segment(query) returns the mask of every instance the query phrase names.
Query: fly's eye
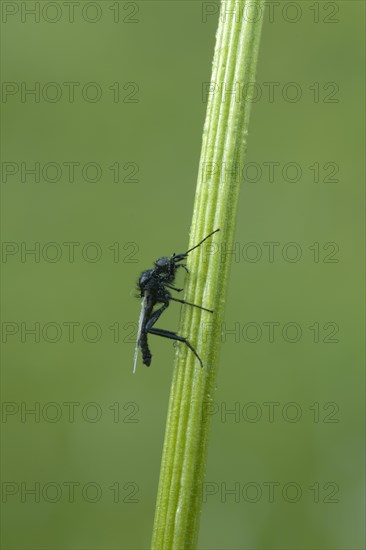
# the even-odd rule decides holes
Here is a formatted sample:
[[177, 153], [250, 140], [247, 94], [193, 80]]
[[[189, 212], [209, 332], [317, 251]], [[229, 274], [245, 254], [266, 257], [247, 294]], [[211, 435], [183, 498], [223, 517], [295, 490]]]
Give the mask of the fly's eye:
[[155, 262], [156, 267], [163, 268], [169, 268], [170, 264], [170, 259], [166, 257], [163, 257], [159, 259]]

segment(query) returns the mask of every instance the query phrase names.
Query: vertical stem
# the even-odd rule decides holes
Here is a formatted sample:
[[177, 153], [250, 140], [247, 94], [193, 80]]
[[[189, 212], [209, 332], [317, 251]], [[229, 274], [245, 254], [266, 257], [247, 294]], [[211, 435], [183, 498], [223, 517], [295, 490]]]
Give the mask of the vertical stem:
[[177, 353], [170, 398], [153, 533], [152, 546], [154, 550], [174, 550], [192, 549], [196, 547], [199, 529], [202, 498], [202, 488], [206, 465], [210, 413], [214, 394], [222, 323], [231, 263], [229, 254], [218, 254], [223, 250], [230, 250], [233, 245], [240, 182], [239, 178], [245, 154], [251, 103], [250, 93], [253, 89], [265, 0], [222, 0], [208, 101], [189, 247], [193, 246], [217, 227], [221, 230], [212, 237], [209, 254], [203, 255], [203, 246], [193, 251], [188, 258], [189, 275], [185, 295], [186, 300], [214, 310], [214, 315], [192, 307], [183, 306], [179, 334], [185, 335], [198, 352], [205, 366], [202, 370], [193, 353], [181, 343]]

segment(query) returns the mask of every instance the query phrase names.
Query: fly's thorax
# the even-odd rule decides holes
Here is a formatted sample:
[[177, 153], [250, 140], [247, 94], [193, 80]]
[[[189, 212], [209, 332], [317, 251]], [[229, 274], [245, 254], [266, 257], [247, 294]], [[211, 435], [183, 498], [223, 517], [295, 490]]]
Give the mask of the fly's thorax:
[[142, 292], [150, 286], [154, 278], [155, 269], [150, 269], [143, 272], [142, 272], [139, 278], [138, 285], [141, 291]]

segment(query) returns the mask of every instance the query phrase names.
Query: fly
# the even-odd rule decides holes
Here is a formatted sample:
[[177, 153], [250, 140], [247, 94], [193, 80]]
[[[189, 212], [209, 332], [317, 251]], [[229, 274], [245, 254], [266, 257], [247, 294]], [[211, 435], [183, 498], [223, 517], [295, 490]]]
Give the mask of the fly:
[[[162, 257], [155, 261], [153, 268], [143, 271], [138, 280], [138, 288], [142, 300], [135, 351], [133, 371], [135, 373], [139, 348], [141, 348], [143, 362], [146, 366], [150, 366], [152, 357], [148, 343], [148, 333], [177, 341], [185, 343], [194, 354], [203, 368], [202, 362], [197, 352], [186, 338], [179, 335], [175, 332], [154, 327], [156, 322], [169, 305], [171, 300], [183, 304], [195, 307], [213, 314], [213, 310], [202, 307], [202, 306], [181, 300], [172, 296], [168, 289], [173, 290], [179, 293], [184, 290], [173, 285], [175, 279], [177, 268], [183, 268], [188, 272], [186, 264], [181, 262], [185, 260], [190, 252], [197, 248], [210, 237], [220, 229], [217, 229], [208, 235], [196, 245], [184, 253], [178, 254], [174, 254], [170, 257]], [[157, 310], [153, 308], [158, 304], [163, 304]]]

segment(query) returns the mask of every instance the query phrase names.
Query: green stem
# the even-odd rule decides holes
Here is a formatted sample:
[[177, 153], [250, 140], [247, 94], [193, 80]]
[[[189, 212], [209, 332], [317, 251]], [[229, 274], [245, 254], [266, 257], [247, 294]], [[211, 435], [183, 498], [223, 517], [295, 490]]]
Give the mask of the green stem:
[[[254, 87], [247, 84], [254, 82], [265, 0], [225, 0], [221, 6], [205, 125], [189, 247], [196, 244], [217, 227], [221, 230], [208, 241], [212, 247], [204, 245], [191, 253], [188, 258], [189, 272], [185, 296], [186, 300], [214, 310], [214, 315], [192, 307], [183, 306], [179, 334], [185, 335], [199, 353], [204, 365], [202, 370], [193, 353], [181, 344], [176, 359], [170, 398], [155, 517], [152, 544], [154, 550], [179, 550], [196, 548], [200, 519], [203, 483], [206, 465], [210, 413], [215, 387], [221, 330], [230, 270], [230, 254], [219, 254], [222, 245], [227, 251], [233, 247], [237, 205], [240, 183], [238, 175], [245, 156], [251, 102], [247, 92]], [[202, 248], [212, 253], [204, 255]]]

